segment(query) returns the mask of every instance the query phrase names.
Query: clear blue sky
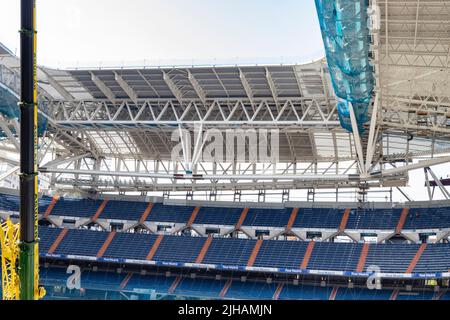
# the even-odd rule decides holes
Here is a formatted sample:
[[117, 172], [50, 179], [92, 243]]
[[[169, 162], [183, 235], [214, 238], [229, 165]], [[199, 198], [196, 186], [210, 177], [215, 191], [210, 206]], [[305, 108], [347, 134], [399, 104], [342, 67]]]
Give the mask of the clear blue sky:
[[[101, 60], [104, 65], [118, 62], [137, 63], [146, 59], [149, 64], [220, 63], [285, 63], [306, 62], [323, 56], [323, 47], [313, 0], [132, 0], [80, 0], [72, 1], [50, 0], [37, 0], [38, 12], [38, 63], [49, 66], [58, 66], [96, 64]], [[19, 47], [19, 0], [2, 0], [0, 15], [0, 40], [15, 52]]]

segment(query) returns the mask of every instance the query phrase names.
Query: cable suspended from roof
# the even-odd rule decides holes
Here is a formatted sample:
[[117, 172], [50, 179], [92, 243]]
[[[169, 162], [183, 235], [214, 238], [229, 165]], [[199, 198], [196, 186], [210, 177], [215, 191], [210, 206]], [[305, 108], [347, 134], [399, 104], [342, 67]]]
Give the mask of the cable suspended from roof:
[[364, 132], [363, 124], [368, 121], [368, 109], [372, 99], [374, 87], [374, 73], [369, 61], [370, 42], [369, 25], [369, 17], [367, 11], [369, 5], [368, 0], [315, 0], [329, 69], [334, 90], [336, 95], [339, 99], [338, 106], [339, 119], [343, 129], [353, 132], [350, 117], [350, 107], [353, 106], [359, 132]]

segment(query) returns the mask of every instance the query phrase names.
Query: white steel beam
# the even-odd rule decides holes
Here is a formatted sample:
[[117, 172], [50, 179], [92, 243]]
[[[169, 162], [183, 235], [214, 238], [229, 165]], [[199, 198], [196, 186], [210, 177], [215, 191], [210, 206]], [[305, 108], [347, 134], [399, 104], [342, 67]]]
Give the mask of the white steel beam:
[[47, 80], [50, 84], [64, 99], [68, 101], [72, 101], [76, 99], [57, 81], [47, 72], [45, 70], [41, 69], [42, 72], [47, 76]]
[[6, 171], [7, 172], [0, 173], [0, 181], [2, 181], [8, 177], [9, 176], [17, 172], [20, 168], [19, 166], [14, 166], [16, 167], [13, 167]]
[[8, 124], [3, 120], [0, 119], [0, 127], [6, 135], [11, 143], [13, 144], [17, 151], [21, 150], [20, 149], [20, 146], [18, 138], [15, 136], [9, 128]]
[[183, 94], [181, 91], [173, 81], [170, 77], [169, 74], [164, 71], [162, 71], [163, 73], [163, 78], [165, 82], [171, 91], [172, 93], [180, 104], [183, 104]]
[[90, 170], [74, 169], [49, 168], [42, 167], [44, 168], [40, 168], [40, 172], [47, 173], [58, 173], [67, 174], [88, 175], [107, 176], [118, 177], [133, 177], [150, 178], [167, 179], [190, 180], [250, 180], [254, 179], [259, 180], [284, 180], [307, 181], [318, 181], [322, 180], [329, 181], [359, 181], [359, 175], [343, 174], [334, 174], [324, 175], [320, 174], [314, 175], [286, 175], [274, 174], [270, 175], [256, 174], [234, 175], [236, 174], [226, 175], [201, 175], [183, 174], [179, 175], [156, 173], [135, 172], [115, 171]]
[[377, 129], [378, 106], [379, 104], [379, 93], [377, 92], [375, 96], [370, 126], [367, 146], [366, 163], [365, 168], [366, 172], [370, 169], [374, 154], [376, 146], [376, 137], [375, 133]]
[[133, 102], [137, 104], [138, 99], [138, 95], [137, 94], [133, 88], [116, 72], [114, 72], [115, 79], [116, 81], [120, 86], [123, 89]]
[[91, 79], [96, 85], [99, 89], [112, 103], [116, 103], [116, 97], [115, 95], [110, 88], [103, 83], [95, 74], [91, 72]]
[[254, 94], [252, 89], [244, 72], [240, 69], [239, 70], [239, 76], [240, 78], [245, 91], [252, 105], [254, 105]]
[[365, 173], [367, 171], [364, 162], [364, 157], [362, 145], [360, 137], [359, 130], [357, 122], [354, 111], [353, 104], [349, 102], [350, 106], [349, 111], [350, 111], [350, 115], [353, 134], [356, 149], [359, 161], [359, 166], [361, 170], [361, 173]]
[[450, 156], [447, 156], [443, 157], [438, 157], [428, 160], [419, 161], [419, 162], [407, 165], [401, 167], [383, 170], [382, 169], [381, 175], [384, 177], [397, 174], [403, 173], [409, 171], [423, 168], [435, 165], [437, 165], [445, 163], [450, 162]]
[[424, 169], [427, 170], [429, 172], [433, 179], [440, 189], [442, 193], [446, 199], [450, 199], [450, 194], [446, 188], [445, 187], [440, 180], [431, 169], [431, 168], [428, 167]]
[[266, 67], [265, 69], [266, 73], [266, 77], [269, 84], [270, 89], [275, 102], [276, 102], [277, 106], [279, 106], [278, 97], [278, 91], [275, 83], [270, 72], [269, 68]]
[[197, 80], [188, 68], [188, 78], [196, 93], [198, 97], [199, 97], [203, 104], [206, 104], [206, 95], [203, 89], [200, 85]]

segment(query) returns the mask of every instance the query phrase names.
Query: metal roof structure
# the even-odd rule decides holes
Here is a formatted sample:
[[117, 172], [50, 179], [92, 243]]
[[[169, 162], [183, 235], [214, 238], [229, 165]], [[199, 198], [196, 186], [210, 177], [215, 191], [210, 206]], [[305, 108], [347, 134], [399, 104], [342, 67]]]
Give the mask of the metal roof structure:
[[[41, 171], [51, 174], [53, 189], [110, 192], [250, 190], [317, 188], [359, 188], [387, 186], [404, 186], [407, 182], [407, 171], [449, 161], [450, 137], [449, 63], [450, 59], [450, 3], [443, 1], [412, 0], [406, 1], [389, 0], [379, 4], [380, 24], [372, 33], [376, 86], [374, 104], [370, 109], [371, 117], [364, 134], [355, 136], [341, 128], [338, 118], [335, 98], [325, 59], [307, 64], [289, 65], [110, 68], [57, 70], [40, 66], [38, 74], [41, 97], [40, 114], [48, 119], [48, 130], [41, 144]], [[194, 133], [196, 129], [204, 132], [209, 129], [227, 130], [232, 129], [279, 129], [279, 162], [254, 162], [237, 159], [204, 161], [200, 156], [203, 147], [192, 138], [192, 159], [171, 160], [173, 149], [180, 142], [171, 140], [173, 133], [182, 130]], [[10, 87], [13, 79], [18, 77], [18, 59], [8, 50], [0, 49], [0, 83]], [[2, 129], [10, 127], [9, 139], [2, 141], [0, 147], [12, 152], [14, 148], [14, 121], [2, 118]]]

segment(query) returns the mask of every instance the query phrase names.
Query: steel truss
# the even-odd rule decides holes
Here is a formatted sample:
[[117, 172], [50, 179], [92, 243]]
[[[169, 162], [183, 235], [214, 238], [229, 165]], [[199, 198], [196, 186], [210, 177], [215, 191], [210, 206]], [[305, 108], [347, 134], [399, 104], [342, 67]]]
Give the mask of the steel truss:
[[[259, 190], [281, 189], [340, 188], [357, 188], [361, 185], [362, 181], [359, 175], [356, 161], [349, 161], [345, 164], [336, 162], [328, 163], [293, 163], [261, 164], [241, 163], [237, 165], [230, 163], [199, 163], [194, 166], [192, 174], [186, 174], [186, 167], [182, 162], [158, 161], [121, 160], [117, 159], [113, 162], [106, 160], [97, 161], [84, 158], [62, 160], [40, 169], [41, 172], [53, 174], [53, 183], [58, 185], [62, 188], [75, 187], [82, 191], [94, 190], [104, 192], [111, 192], [184, 191]], [[406, 182], [405, 176], [400, 173], [385, 181], [390, 181], [389, 186], [404, 186]], [[380, 185], [379, 178], [365, 177], [365, 185], [375, 187]]]
[[75, 101], [48, 101], [47, 108], [50, 112], [49, 117], [58, 128], [65, 129], [107, 130], [120, 129], [151, 129], [155, 127], [167, 127], [171, 128], [181, 125], [188, 127], [201, 123], [206, 127], [220, 128], [239, 127], [243, 125], [268, 128], [289, 128], [300, 129], [318, 126], [325, 129], [339, 128], [336, 106], [322, 97], [312, 98], [281, 98], [276, 101], [272, 99], [251, 99], [215, 99], [209, 102], [204, 102], [197, 100], [186, 101], [182, 104], [175, 100], [163, 99], [158, 100], [130, 101], [124, 101], [114, 104], [107, 100]]

